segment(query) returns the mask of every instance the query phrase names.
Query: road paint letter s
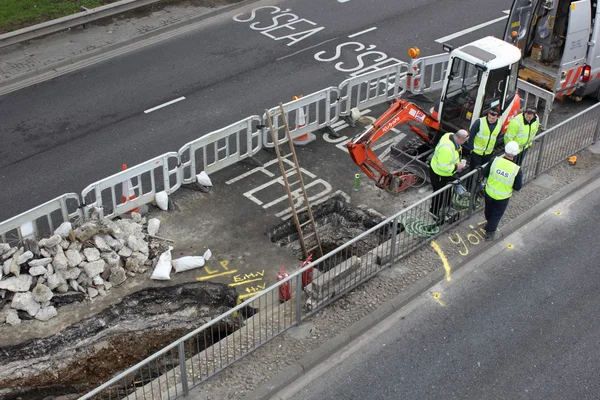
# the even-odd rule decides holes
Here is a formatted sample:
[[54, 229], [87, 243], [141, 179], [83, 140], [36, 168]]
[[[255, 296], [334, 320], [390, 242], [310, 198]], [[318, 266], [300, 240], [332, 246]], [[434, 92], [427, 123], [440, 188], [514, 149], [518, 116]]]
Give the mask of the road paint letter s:
[[[270, 13], [271, 14], [275, 14], [282, 11], [279, 7], [273, 6], [265, 6], [263, 7], [259, 7], [252, 10], [251, 10], [249, 18], [245, 19], [242, 18], [243, 14], [238, 14], [233, 17], [233, 20], [237, 22], [248, 22], [254, 20], [256, 16], [256, 12], [262, 9], [272, 9], [276, 10]], [[288, 10], [283, 10], [286, 12], [291, 11], [291, 9], [286, 9]]]
[[343, 47], [348, 45], [349, 46], [354, 46], [358, 48], [354, 52], [362, 51], [365, 47], [362, 43], [356, 42], [346, 42], [336, 46], [336, 51], [334, 56], [330, 58], [326, 58], [322, 57], [327, 51], [322, 51], [315, 53], [314, 57], [317, 61], [328, 62], [333, 61], [341, 57]]

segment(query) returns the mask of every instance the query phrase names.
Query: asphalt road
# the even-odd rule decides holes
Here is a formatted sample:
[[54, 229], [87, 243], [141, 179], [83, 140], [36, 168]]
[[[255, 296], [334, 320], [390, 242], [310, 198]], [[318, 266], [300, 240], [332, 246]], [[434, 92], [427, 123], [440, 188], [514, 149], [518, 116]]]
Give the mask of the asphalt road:
[[[186, 142], [286, 101], [295, 95], [311, 93], [328, 86], [336, 86], [351, 74], [382, 59], [405, 58], [406, 50], [415, 45], [420, 47], [423, 55], [440, 53], [441, 45], [434, 40], [499, 17], [512, 3], [508, 0], [497, 1], [482, 7], [478, 0], [447, 1], [419, 0], [407, 3], [390, 0], [352, 0], [348, 2], [313, 0], [277, 2], [279, 8], [263, 9], [253, 14], [249, 11], [270, 3], [261, 1], [250, 7], [204, 21], [195, 31], [46, 82], [0, 97], [0, 205], [0, 221], [67, 192], [79, 192], [89, 184], [119, 171], [122, 163], [133, 165], [169, 151], [175, 151]], [[450, 40], [455, 46], [489, 34], [500, 35], [505, 24], [500, 22]], [[291, 28], [258, 31], [276, 23], [281, 25], [295, 16], [302, 20]], [[186, 97], [183, 101], [150, 113], [144, 111], [179, 97]], [[285, 36], [316, 29], [313, 35]]]
[[[597, 399], [600, 386], [598, 375], [598, 334], [600, 330], [595, 293], [600, 284], [597, 261], [600, 254], [597, 242], [600, 217], [597, 212], [600, 202], [600, 185], [597, 181], [550, 210], [493, 248], [496, 253], [479, 263], [474, 262], [455, 273], [451, 282], [443, 282], [392, 316], [289, 388], [287, 393], [280, 393], [278, 398], [310, 400], [317, 399]], [[301, 388], [293, 397], [287, 394]]]

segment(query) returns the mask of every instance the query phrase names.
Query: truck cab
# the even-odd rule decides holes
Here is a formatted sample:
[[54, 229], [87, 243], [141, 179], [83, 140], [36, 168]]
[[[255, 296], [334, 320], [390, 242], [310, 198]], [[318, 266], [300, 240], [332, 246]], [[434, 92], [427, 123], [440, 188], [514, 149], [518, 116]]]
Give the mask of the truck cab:
[[598, 89], [600, 85], [600, 49], [597, 42], [600, 29], [597, 5], [597, 0], [514, 0], [509, 16], [503, 39], [517, 46], [523, 52], [519, 73], [520, 78], [554, 93], [557, 99], [569, 97], [579, 100], [584, 96], [591, 95], [600, 101], [600, 93]]

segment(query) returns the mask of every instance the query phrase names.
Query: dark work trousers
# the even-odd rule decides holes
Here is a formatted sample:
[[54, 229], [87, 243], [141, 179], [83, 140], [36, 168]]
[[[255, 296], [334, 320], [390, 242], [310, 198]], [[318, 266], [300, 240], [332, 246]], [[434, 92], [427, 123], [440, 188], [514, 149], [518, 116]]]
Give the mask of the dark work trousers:
[[478, 167], [483, 165], [490, 161], [493, 157], [493, 155], [492, 154], [482, 155], [475, 154], [474, 152], [471, 152], [470, 161], [470, 171], [474, 170]]
[[485, 197], [485, 202], [484, 215], [487, 221], [485, 229], [487, 233], [495, 232], [497, 229], [500, 221], [507, 207], [509, 202], [509, 198], [502, 200], [498, 200], [492, 199], [486, 192]]
[[529, 149], [530, 148], [526, 148], [514, 158], [514, 163], [518, 165], [519, 166], [521, 166], [524, 159]]
[[[433, 197], [431, 202], [430, 211], [434, 216], [439, 216], [440, 209], [444, 210], [443, 209], [450, 206], [452, 197], [452, 190], [448, 190], [450, 191], [445, 191]], [[456, 179], [455, 175], [446, 177], [437, 175], [430, 166], [429, 170], [430, 180], [434, 193]]]

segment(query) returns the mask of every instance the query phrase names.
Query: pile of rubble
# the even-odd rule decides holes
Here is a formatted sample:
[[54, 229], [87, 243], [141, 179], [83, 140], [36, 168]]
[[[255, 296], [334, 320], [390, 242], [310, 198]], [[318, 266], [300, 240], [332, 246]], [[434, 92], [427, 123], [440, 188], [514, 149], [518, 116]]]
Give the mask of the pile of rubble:
[[28, 239], [16, 246], [0, 242], [0, 323], [19, 324], [22, 319], [35, 319], [46, 321], [57, 315], [57, 307], [71, 302], [103, 296], [111, 287], [121, 284], [130, 276], [146, 272], [164, 249], [161, 245], [149, 246], [148, 236], [153, 237], [158, 229], [159, 223], [158, 219], [152, 219], [146, 224], [145, 218], [133, 212], [131, 219], [123, 219], [112, 221], [96, 219], [74, 229], [70, 222], [65, 222], [55, 231], [53, 236], [36, 241]]

